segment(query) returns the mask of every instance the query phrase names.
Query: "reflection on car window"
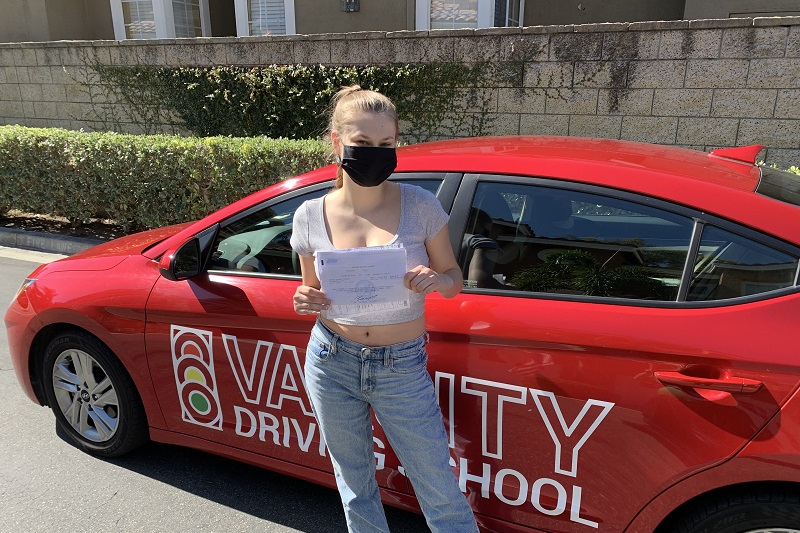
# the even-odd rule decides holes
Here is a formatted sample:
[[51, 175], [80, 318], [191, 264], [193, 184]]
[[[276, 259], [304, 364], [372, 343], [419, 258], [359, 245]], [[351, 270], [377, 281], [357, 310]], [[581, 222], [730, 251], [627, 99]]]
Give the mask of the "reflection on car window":
[[271, 205], [256, 211], [232, 222], [221, 228], [213, 249], [211, 269], [257, 273], [290, 274], [300, 275], [299, 266], [290, 246], [290, 240], [294, 213], [304, 201], [324, 195], [330, 189], [324, 188], [319, 190]]
[[798, 258], [713, 226], [706, 226], [703, 231], [698, 257], [687, 299], [693, 301], [721, 300], [757, 294], [794, 286], [798, 265]]
[[[307, 200], [322, 196], [332, 189], [324, 187], [315, 191], [283, 201], [255, 211], [231, 222], [221, 228], [214, 246], [210, 269], [215, 270], [296, 275], [300, 275], [299, 264], [290, 244], [293, 216], [298, 207]], [[401, 179], [395, 181], [413, 184], [437, 194], [441, 186], [442, 179]]]
[[536, 186], [483, 182], [478, 184], [462, 242], [460, 259], [467, 287], [492, 288], [564, 294], [667, 301], [676, 299], [691, 240], [693, 222], [690, 218], [628, 201], [589, 193]]
[[442, 184], [442, 179], [405, 179], [401, 178], [399, 179], [393, 179], [393, 181], [415, 185], [427, 190], [433, 194], [438, 196], [438, 193]]
[[761, 167], [761, 179], [756, 189], [757, 193], [794, 205], [800, 206], [800, 175], [767, 167]]

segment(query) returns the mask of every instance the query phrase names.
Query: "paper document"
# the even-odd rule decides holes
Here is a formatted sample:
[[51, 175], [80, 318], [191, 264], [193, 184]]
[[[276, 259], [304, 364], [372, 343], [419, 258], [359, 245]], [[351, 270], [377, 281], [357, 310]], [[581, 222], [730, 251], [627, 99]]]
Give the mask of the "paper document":
[[371, 247], [343, 250], [321, 251], [316, 253], [315, 264], [321, 287], [331, 301], [331, 307], [326, 313], [327, 318], [339, 318], [352, 317], [392, 309], [403, 309], [409, 307], [409, 291], [402, 282], [407, 270], [405, 249], [401, 247]]

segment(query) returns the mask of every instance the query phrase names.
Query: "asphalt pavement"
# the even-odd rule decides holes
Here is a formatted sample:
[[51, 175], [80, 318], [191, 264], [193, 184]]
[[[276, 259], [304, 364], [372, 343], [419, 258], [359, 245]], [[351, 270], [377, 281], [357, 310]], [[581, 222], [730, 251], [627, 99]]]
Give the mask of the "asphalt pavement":
[[[347, 531], [337, 493], [333, 490], [199, 451], [152, 442], [121, 458], [106, 460], [93, 457], [72, 446], [57, 428], [51, 409], [35, 405], [21, 390], [12, 367], [5, 328], [0, 326], [0, 502], [0, 533], [33, 533], [102, 531], [123, 532], [220, 532], [331, 533]], [[40, 264], [64, 257], [63, 249], [75, 253], [89, 244], [60, 236], [37, 235], [35, 242], [18, 235], [12, 246], [7, 231], [0, 231], [0, 312], [4, 312], [25, 277]], [[391, 530], [396, 533], [428, 531], [422, 516], [390, 508], [386, 508]], [[39, 251], [26, 250], [21, 245], [26, 245]]]

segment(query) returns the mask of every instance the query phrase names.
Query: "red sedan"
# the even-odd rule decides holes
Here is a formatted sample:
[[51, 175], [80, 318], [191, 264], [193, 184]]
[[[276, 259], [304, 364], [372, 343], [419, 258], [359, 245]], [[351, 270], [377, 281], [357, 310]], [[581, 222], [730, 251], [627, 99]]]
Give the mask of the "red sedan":
[[[465, 276], [464, 292], [450, 300], [431, 294], [427, 303], [429, 369], [436, 385], [451, 449], [451, 463], [484, 531], [615, 532], [740, 532], [800, 530], [800, 366], [797, 337], [800, 312], [800, 177], [753, 164], [762, 146], [702, 152], [612, 140], [546, 137], [516, 137], [445, 141], [400, 148], [395, 179], [433, 190], [450, 216], [450, 235]], [[331, 166], [266, 188], [199, 221], [124, 237], [38, 269], [29, 276], [4, 318], [18, 381], [33, 401], [50, 406], [67, 434], [88, 453], [115, 457], [151, 440], [197, 448], [334, 487], [330, 464], [305, 391], [302, 364], [313, 317], [294, 314], [291, 296], [300, 282], [297, 258], [289, 244], [294, 212], [302, 202], [330, 191], [335, 168]], [[409, 509], [419, 509], [403, 470], [375, 420], [374, 449], [384, 502]]]

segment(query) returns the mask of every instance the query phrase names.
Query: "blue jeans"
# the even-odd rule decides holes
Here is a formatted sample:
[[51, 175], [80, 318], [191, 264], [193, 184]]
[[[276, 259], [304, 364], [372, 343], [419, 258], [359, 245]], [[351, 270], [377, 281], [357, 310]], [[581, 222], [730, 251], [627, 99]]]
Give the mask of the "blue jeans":
[[321, 431], [327, 445], [350, 533], [389, 532], [375, 477], [376, 463], [373, 448], [370, 406], [374, 412], [413, 486], [428, 525], [434, 533], [474, 533], [478, 531], [472, 511], [449, 464], [450, 457], [441, 411], [436, 400], [433, 383], [426, 369], [425, 336], [409, 341], [382, 347], [365, 346], [337, 335], [317, 320], [307, 349], [305, 365], [306, 384]]

